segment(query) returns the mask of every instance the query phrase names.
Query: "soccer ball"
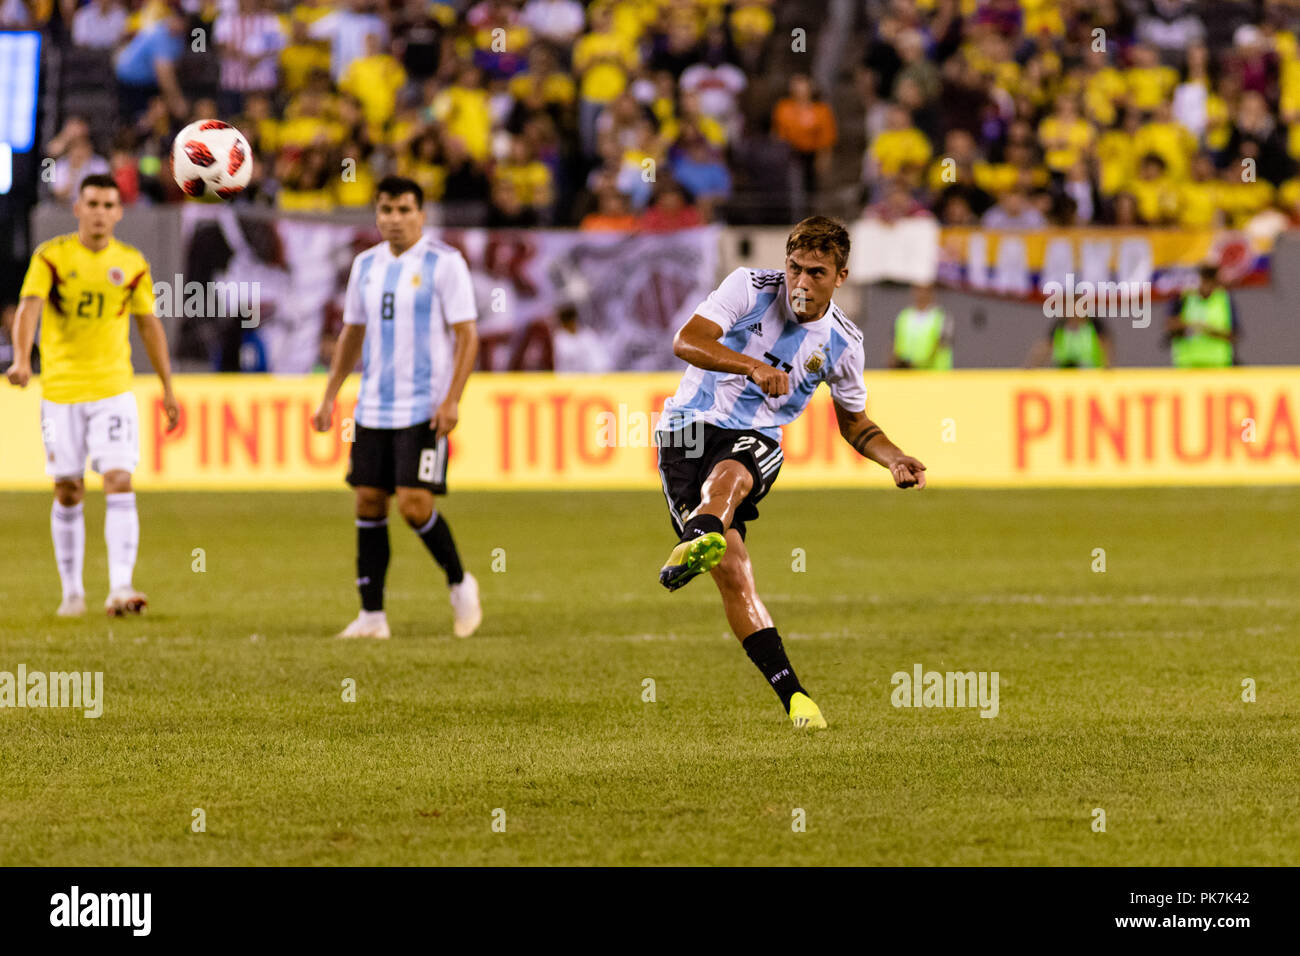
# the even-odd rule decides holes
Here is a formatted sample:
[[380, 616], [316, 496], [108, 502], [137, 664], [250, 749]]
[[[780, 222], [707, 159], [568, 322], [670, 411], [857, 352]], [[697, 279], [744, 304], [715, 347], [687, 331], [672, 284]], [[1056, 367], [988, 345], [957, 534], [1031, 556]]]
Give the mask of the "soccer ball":
[[187, 197], [211, 201], [217, 199], [228, 200], [244, 190], [251, 179], [253, 163], [251, 149], [246, 139], [236, 128], [222, 121], [209, 119], [196, 121], [185, 127], [175, 138], [171, 154], [173, 177]]

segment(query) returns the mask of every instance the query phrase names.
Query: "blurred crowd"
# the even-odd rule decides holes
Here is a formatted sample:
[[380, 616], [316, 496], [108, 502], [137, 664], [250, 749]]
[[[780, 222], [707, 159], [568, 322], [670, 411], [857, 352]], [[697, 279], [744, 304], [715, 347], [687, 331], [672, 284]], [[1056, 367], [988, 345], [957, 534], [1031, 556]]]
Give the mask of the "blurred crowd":
[[1298, 219], [1300, 188], [1295, 162], [1300, 156], [1300, 1], [1288, 0], [898, 0], [872, 4], [876, 16], [856, 82], [866, 110], [869, 144], [862, 169], [874, 215], [888, 219], [927, 207], [945, 224], [1014, 229], [1110, 224], [1123, 226], [1280, 228]]
[[[51, 192], [64, 197], [81, 175], [108, 169], [121, 180], [127, 199], [174, 200], [177, 192], [165, 174], [167, 145], [179, 124], [213, 116], [239, 124], [255, 148], [258, 175], [245, 200], [295, 211], [367, 205], [375, 180], [390, 171], [416, 178], [434, 201], [466, 209], [472, 225], [564, 225], [593, 229], [670, 228], [727, 218], [738, 161], [762, 154], [753, 135], [780, 147], [765, 187], [804, 197], [850, 194], [847, 207], [819, 211], [890, 218], [929, 210], [945, 224], [1013, 228], [1078, 225], [1280, 228], [1295, 220], [1300, 206], [1300, 0], [863, 0], [838, 85], [828, 98], [805, 73], [777, 77], [779, 93], [755, 107], [747, 91], [775, 70], [777, 48], [792, 42], [775, 28], [777, 0], [106, 0], [0, 0], [0, 25], [45, 25], [56, 43], [110, 54], [119, 116], [111, 142], [96, 141], [85, 118], [71, 117], [45, 149], [60, 165]], [[863, 130], [861, 162], [844, 152], [848, 128]], [[808, 23], [808, 70], [812, 72], [823, 23]]]
[[167, 173], [167, 146], [180, 125], [197, 118], [221, 118], [238, 126], [254, 146], [256, 177], [244, 200], [292, 211], [368, 206], [377, 180], [392, 172], [418, 180], [428, 198], [488, 226], [567, 225], [591, 229], [671, 229], [715, 220], [733, 188], [728, 156], [745, 121], [738, 102], [772, 34], [774, 0], [482, 0], [130, 0], [0, 0], [0, 24], [19, 26], [41, 23], [83, 63], [86, 51], [100, 50], [111, 67], [118, 114], [109, 143], [91, 135], [94, 117], [70, 115], [44, 150], [60, 164], [49, 192], [64, 199], [83, 175], [109, 170], [121, 181], [126, 201], [175, 202], [179, 197]]

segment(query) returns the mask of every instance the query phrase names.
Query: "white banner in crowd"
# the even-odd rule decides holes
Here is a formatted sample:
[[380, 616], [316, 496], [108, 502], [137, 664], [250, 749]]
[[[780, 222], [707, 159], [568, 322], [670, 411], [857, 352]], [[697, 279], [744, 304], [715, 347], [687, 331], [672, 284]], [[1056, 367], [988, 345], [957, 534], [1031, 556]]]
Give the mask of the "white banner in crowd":
[[850, 281], [857, 283], [891, 281], [919, 284], [934, 283], [938, 269], [940, 228], [936, 219], [920, 216], [904, 218], [892, 223], [876, 219], [861, 219], [849, 225], [851, 245], [849, 267]]
[[[581, 349], [592, 351], [592, 370], [668, 371], [682, 365], [672, 354], [672, 335], [716, 285], [718, 227], [704, 227], [672, 233], [617, 233], [540, 230], [430, 229], [428, 233], [461, 250], [476, 282], [483, 367], [489, 370], [546, 370], [554, 367], [557, 310], [569, 304], [577, 310]], [[303, 373], [320, 366], [338, 322], [352, 258], [380, 240], [375, 228], [241, 214], [237, 207], [186, 205], [182, 214], [185, 277], [154, 276], [155, 287], [176, 284], [169, 293], [183, 322], [240, 322], [237, 309], [217, 317], [204, 307], [182, 308], [184, 284], [240, 283], [257, 286], [259, 316], [255, 327], [242, 332], [245, 341], [265, 356], [264, 369], [283, 374]]]

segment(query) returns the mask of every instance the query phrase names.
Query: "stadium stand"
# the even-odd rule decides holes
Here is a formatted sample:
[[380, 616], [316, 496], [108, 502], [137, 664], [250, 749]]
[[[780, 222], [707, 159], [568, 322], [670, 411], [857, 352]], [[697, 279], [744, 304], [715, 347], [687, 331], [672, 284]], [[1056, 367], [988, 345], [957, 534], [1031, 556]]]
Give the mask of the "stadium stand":
[[[638, 222], [659, 190], [642, 174], [652, 160], [657, 179], [675, 179], [699, 221], [778, 224], [812, 209], [852, 217], [899, 186], [946, 224], [1127, 225], [1246, 227], [1259, 216], [1295, 221], [1300, 197], [1300, 61], [1298, 0], [827, 0], [595, 0], [414, 0], [302, 0], [131, 0], [9, 0], [0, 9], [6, 27], [40, 26], [48, 36], [46, 144], [74, 157], [77, 171], [106, 162], [143, 202], [178, 201], [165, 170], [168, 133], [201, 114], [236, 120], [256, 148], [258, 179], [242, 200], [300, 212], [366, 205], [372, 182], [390, 170], [413, 176], [464, 225], [568, 225]], [[90, 151], [76, 134], [79, 118], [89, 126]]]

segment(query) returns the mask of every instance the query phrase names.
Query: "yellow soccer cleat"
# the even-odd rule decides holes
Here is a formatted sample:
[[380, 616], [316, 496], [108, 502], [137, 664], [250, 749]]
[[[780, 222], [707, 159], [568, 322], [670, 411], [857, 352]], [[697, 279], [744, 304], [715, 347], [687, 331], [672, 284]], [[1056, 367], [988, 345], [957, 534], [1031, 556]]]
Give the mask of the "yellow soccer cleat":
[[660, 583], [671, 592], [678, 589], [700, 574], [716, 567], [724, 557], [727, 545], [724, 535], [714, 532], [709, 532], [688, 541], [682, 541], [674, 549], [659, 574]]
[[804, 693], [795, 693], [792, 697], [790, 703], [789, 716], [793, 723], [795, 729], [825, 729], [828, 725], [817, 704]]

